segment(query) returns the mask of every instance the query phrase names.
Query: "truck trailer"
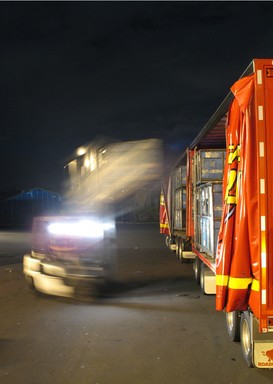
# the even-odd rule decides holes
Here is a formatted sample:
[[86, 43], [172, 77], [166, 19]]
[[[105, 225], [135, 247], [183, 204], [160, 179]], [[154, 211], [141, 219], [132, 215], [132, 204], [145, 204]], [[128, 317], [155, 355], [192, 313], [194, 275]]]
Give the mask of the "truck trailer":
[[181, 155], [163, 180], [160, 204], [160, 232], [166, 236], [166, 244], [177, 256], [181, 262], [192, 260], [195, 280], [199, 284], [203, 294], [216, 294], [216, 310], [225, 312], [228, 335], [232, 341], [240, 341], [244, 358], [248, 366], [254, 366], [258, 368], [273, 368], [273, 207], [272, 203], [273, 193], [273, 59], [253, 59], [239, 79], [232, 85], [228, 94], [197, 136]]

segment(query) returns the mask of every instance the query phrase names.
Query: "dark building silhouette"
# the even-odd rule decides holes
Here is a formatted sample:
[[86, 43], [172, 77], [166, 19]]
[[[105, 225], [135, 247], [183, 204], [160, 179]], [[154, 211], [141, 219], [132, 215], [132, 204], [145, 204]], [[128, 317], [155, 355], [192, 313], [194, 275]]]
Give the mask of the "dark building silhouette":
[[43, 215], [55, 215], [60, 213], [62, 206], [62, 198], [60, 194], [40, 188], [36, 188], [26, 191], [16, 191], [0, 192], [0, 227], [31, 227], [33, 217]]

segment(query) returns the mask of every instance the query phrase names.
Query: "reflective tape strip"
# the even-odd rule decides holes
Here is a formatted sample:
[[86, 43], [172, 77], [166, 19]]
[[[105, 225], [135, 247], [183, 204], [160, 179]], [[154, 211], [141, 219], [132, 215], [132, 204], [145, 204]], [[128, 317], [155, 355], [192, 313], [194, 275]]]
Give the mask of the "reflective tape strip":
[[238, 278], [230, 277], [229, 280], [228, 287], [232, 289], [247, 289], [250, 283], [251, 284], [252, 282], [252, 278]]
[[221, 286], [226, 286], [228, 285], [228, 281], [229, 277], [228, 275], [216, 275], [216, 285]]
[[261, 255], [261, 266], [262, 268], [266, 268], [267, 267], [267, 263], [266, 252], [262, 252]]
[[265, 180], [264, 179], [260, 179], [260, 192], [261, 194], [265, 194]]
[[252, 283], [251, 289], [258, 292], [260, 288], [259, 285], [259, 281], [255, 279], [249, 278], [237, 278], [231, 277], [227, 275], [216, 275], [216, 285], [221, 286], [227, 286], [232, 289], [247, 289], [250, 283], [251, 284]]
[[260, 285], [258, 280], [254, 279], [253, 278], [251, 289], [254, 291], [259, 292], [260, 288]]
[[258, 118], [261, 122], [263, 119], [263, 106], [258, 106]]
[[265, 231], [266, 229], [266, 220], [265, 216], [261, 216], [261, 231]]
[[260, 157], [264, 157], [264, 142], [260, 142], [259, 145], [259, 151]]
[[267, 301], [266, 296], [266, 290], [264, 290], [266, 289], [262, 290], [261, 300], [262, 304], [266, 304]]
[[160, 223], [160, 228], [169, 228], [169, 225], [167, 224]]
[[261, 85], [262, 83], [262, 70], [257, 70], [257, 84]]

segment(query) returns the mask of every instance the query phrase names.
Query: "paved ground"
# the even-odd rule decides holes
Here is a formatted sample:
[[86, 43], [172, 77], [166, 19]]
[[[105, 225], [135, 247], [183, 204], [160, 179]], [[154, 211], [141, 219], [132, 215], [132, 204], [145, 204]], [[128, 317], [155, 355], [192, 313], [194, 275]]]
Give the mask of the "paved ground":
[[214, 296], [202, 296], [193, 279], [192, 264], [179, 264], [174, 254], [170, 253], [165, 247], [163, 238], [159, 235], [157, 225], [120, 226], [118, 233], [119, 250], [118, 255], [118, 280], [106, 289], [100, 298], [83, 301], [75, 301], [48, 296], [40, 297], [29, 293], [26, 289], [20, 261], [21, 252], [28, 244], [29, 239], [28, 234], [0, 234], [0, 241], [6, 260], [10, 251], [12, 263], [6, 263], [0, 267], [1, 288], [0, 293], [1, 314], [0, 319], [0, 384], [61, 384], [66, 383], [85, 384], [207, 384], [243, 384], [262, 384], [273, 383], [273, 371], [247, 368], [243, 360], [239, 344], [231, 342], [227, 337], [224, 315], [215, 311]]

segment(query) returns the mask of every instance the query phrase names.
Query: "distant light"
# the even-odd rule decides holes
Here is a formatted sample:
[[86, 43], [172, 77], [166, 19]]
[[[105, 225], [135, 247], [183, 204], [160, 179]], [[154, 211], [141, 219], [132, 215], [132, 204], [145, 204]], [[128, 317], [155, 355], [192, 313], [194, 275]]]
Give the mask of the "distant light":
[[90, 161], [87, 157], [84, 162], [85, 167], [88, 168], [90, 167]]
[[77, 155], [80, 156], [84, 155], [86, 152], [86, 148], [82, 147], [81, 147], [77, 149]]
[[91, 153], [90, 158], [90, 170], [92, 171], [96, 169], [96, 159], [93, 153]]

